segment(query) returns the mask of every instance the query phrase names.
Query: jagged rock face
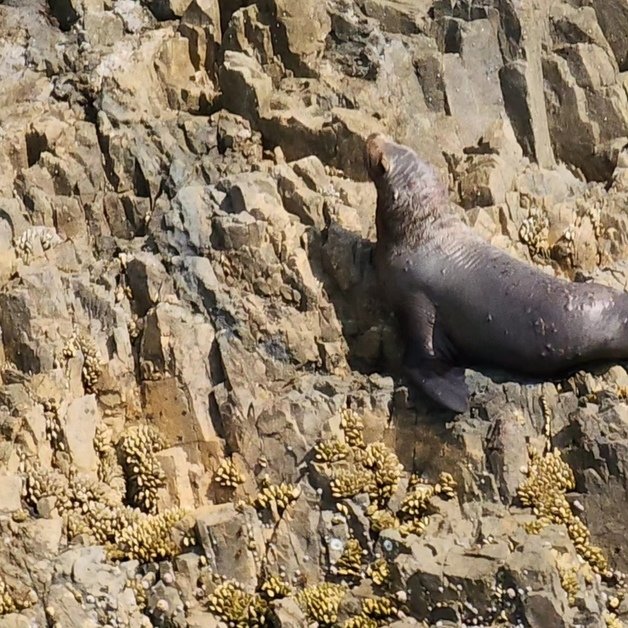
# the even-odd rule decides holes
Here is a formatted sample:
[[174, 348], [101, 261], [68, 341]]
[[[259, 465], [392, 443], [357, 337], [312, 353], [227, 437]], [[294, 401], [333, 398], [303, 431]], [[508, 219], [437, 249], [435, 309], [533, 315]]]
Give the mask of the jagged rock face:
[[398, 371], [402, 349], [370, 264], [375, 232], [375, 193], [363, 169], [362, 146], [370, 133], [384, 130], [437, 165], [462, 216], [489, 241], [552, 273], [627, 289], [628, 217], [628, 10], [620, 0], [581, 2], [314, 0], [6, 0], [0, 3], [0, 525], [0, 626], [59, 624], [63, 626], [253, 625], [262, 618], [277, 625], [412, 626], [508, 623], [525, 626], [621, 625], [628, 617], [619, 571], [628, 569], [628, 440], [626, 408], [628, 377], [622, 365], [544, 385], [512, 381], [503, 374], [466, 373], [473, 394], [470, 414], [448, 417], [406, 389]]

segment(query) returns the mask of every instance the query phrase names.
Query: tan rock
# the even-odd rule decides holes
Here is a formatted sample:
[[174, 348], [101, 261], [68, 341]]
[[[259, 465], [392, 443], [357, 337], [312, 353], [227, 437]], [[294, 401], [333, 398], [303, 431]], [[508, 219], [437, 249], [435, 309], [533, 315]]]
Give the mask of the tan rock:
[[628, 28], [628, 8], [622, 0], [607, 0], [605, 1], [593, 1], [591, 4], [595, 12], [597, 19], [606, 39], [613, 51], [617, 62], [622, 72], [628, 70], [628, 43], [625, 36]]
[[[148, 315], [140, 349], [147, 379], [162, 377], [166, 374], [173, 374], [180, 383], [171, 382], [176, 390], [180, 385], [183, 390], [172, 398], [172, 390], [171, 386], [161, 387], [164, 392], [171, 391], [166, 400], [171, 405], [177, 397], [185, 400], [185, 405], [180, 408], [179, 412], [187, 411], [188, 415], [184, 422], [189, 425], [192, 431], [188, 440], [213, 441], [216, 435], [209, 406], [209, 395], [214, 384], [211, 365], [209, 359], [215, 335], [213, 327], [200, 316], [194, 316], [180, 304], [160, 303]], [[168, 425], [168, 417], [163, 415], [164, 410], [159, 408], [154, 398], [153, 412], [158, 423]], [[171, 425], [169, 430], [180, 430], [180, 426]], [[177, 440], [173, 432], [172, 444]]]
[[267, 115], [269, 109], [272, 89], [272, 82], [269, 76], [265, 74], [257, 61], [243, 53], [232, 51], [225, 51], [224, 61], [219, 70], [219, 80], [222, 91], [224, 106], [230, 111], [239, 115], [256, 124], [261, 116]]
[[38, 550], [50, 555], [55, 555], [60, 549], [63, 539], [63, 519], [59, 516], [49, 519], [36, 519], [28, 521], [24, 526], [23, 533]]
[[[331, 28], [331, 21], [324, 4], [314, 0], [304, 0], [297, 5], [289, 0], [266, 0], [277, 21], [285, 35], [285, 41], [286, 51], [278, 50], [288, 68], [298, 69], [299, 64], [311, 65], [322, 53], [325, 46], [325, 40]], [[296, 63], [291, 57], [296, 57]]]
[[155, 66], [158, 75], [162, 80], [168, 104], [172, 109], [187, 111], [194, 113], [209, 113], [210, 109], [217, 94], [213, 84], [208, 77], [204, 67], [197, 69], [191, 60], [188, 40], [179, 35], [163, 42], [161, 49], [156, 59]]
[[290, 163], [291, 167], [294, 171], [306, 184], [312, 190], [321, 193], [327, 193], [330, 183], [330, 179], [325, 171], [323, 163], [315, 155], [311, 155]]
[[21, 508], [22, 479], [19, 475], [12, 475], [2, 474], [0, 477], [0, 511], [5, 512], [10, 512], [18, 510]]
[[302, 223], [308, 225], [313, 225], [320, 229], [324, 228], [325, 222], [323, 209], [324, 199], [321, 195], [311, 190], [288, 164], [279, 164], [274, 170], [273, 174], [277, 179], [277, 186], [286, 211], [300, 218]]
[[287, 161], [297, 160], [309, 155], [315, 155], [326, 164], [334, 161], [337, 139], [328, 117], [315, 106], [301, 107], [294, 103], [292, 108], [274, 108], [268, 112], [260, 122], [260, 127], [264, 135], [272, 144], [280, 145]]
[[512, 188], [515, 172], [509, 162], [497, 155], [475, 155], [468, 159], [468, 165], [460, 181], [460, 190], [463, 206], [467, 208], [478, 206], [487, 206], [499, 204], [505, 202], [507, 194]]
[[222, 38], [221, 31], [220, 12], [218, 0], [193, 0], [186, 9], [181, 19], [178, 30], [189, 42], [189, 53], [190, 59], [196, 70], [205, 69], [210, 77], [214, 78], [216, 69], [215, 65], [219, 46]]
[[410, 0], [366, 0], [363, 4], [363, 10], [367, 16], [377, 19], [380, 24], [382, 29], [394, 33], [400, 33], [406, 35], [416, 34], [426, 27], [425, 22], [427, 13], [432, 5], [428, 0], [418, 4]]
[[272, 40], [273, 40], [271, 29], [260, 14], [260, 7], [256, 4], [243, 7], [235, 12], [230, 19], [228, 27], [225, 31], [223, 41], [226, 49], [245, 53], [255, 58], [275, 81], [279, 81], [284, 71], [283, 66], [274, 53]]
[[257, 172], [242, 174], [232, 178], [229, 193], [229, 197], [234, 213], [247, 212], [258, 220], [263, 220], [276, 229], [284, 228], [289, 224], [291, 219], [289, 214], [283, 207], [282, 200], [277, 189], [277, 184], [270, 176]]
[[82, 472], [95, 472], [98, 466], [98, 457], [94, 449], [93, 443], [97, 425], [102, 421], [95, 395], [87, 395], [72, 401], [67, 406], [63, 423], [65, 439], [71, 460], [78, 470]]
[[204, 493], [199, 485], [193, 479], [202, 479], [204, 468], [200, 465], [194, 465], [190, 463], [186, 451], [190, 448], [186, 445], [176, 447], [172, 447], [161, 451], [156, 454], [166, 477], [166, 486], [169, 496], [167, 507], [178, 507], [192, 510], [203, 502]]
[[522, 6], [517, 13], [518, 24], [521, 34], [511, 45], [515, 51], [523, 50], [523, 55], [514, 52], [500, 72], [500, 78], [506, 100], [505, 107], [525, 155], [536, 160], [541, 167], [551, 168], [555, 163], [544, 93], [544, 71], [542, 65], [542, 51], [545, 43], [549, 36], [544, 25], [547, 13], [548, 5], [535, 1]]
[[448, 103], [451, 114], [458, 121], [459, 133], [464, 146], [475, 145], [479, 139], [486, 131], [503, 110], [504, 104], [497, 70], [501, 65], [501, 56], [496, 29], [488, 19], [459, 23], [460, 35], [460, 50], [443, 56], [443, 76]]
[[618, 72], [613, 59], [608, 54], [605, 50], [594, 44], [575, 44], [564, 48], [561, 52], [562, 56], [567, 60], [571, 72], [580, 87], [592, 89], [598, 89], [612, 85], [616, 82]]

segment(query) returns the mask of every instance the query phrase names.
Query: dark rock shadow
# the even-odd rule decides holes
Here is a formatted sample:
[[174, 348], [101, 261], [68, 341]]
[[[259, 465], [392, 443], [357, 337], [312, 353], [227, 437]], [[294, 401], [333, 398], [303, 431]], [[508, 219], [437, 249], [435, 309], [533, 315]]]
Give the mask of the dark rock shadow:
[[395, 332], [395, 322], [391, 312], [387, 311], [386, 304], [381, 302], [376, 274], [372, 261], [374, 244], [357, 233], [346, 229], [333, 222], [322, 232], [313, 231], [308, 248], [309, 261], [315, 277], [321, 282], [338, 318], [349, 349], [347, 359], [352, 369], [364, 374], [377, 373], [398, 376], [399, 372], [394, 357], [398, 352], [400, 358], [400, 344]]

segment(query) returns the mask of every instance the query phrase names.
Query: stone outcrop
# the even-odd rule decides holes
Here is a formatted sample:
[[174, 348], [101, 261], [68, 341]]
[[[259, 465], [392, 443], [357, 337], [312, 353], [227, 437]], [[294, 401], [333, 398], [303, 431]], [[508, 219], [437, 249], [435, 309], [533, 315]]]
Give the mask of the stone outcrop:
[[454, 418], [407, 387], [398, 370], [403, 349], [374, 277], [375, 193], [361, 161], [364, 140], [380, 130], [413, 147], [438, 167], [459, 213], [485, 239], [549, 273], [628, 290], [628, 62], [626, 8], [619, 0], [565, 2], [357, 0], [117, 0], [5, 0], [0, 5], [0, 528], [0, 625], [127, 626], [317, 625], [354, 627], [443, 625], [620, 626], [628, 621], [623, 572], [627, 570], [628, 376], [622, 364], [543, 383], [522, 382], [505, 373], [467, 371], [472, 410]]

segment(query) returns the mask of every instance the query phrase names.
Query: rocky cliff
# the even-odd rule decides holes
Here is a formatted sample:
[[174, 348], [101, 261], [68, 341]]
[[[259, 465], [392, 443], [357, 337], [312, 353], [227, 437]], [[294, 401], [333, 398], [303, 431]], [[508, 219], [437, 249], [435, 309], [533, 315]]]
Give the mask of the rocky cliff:
[[361, 163], [364, 138], [382, 129], [438, 166], [462, 215], [484, 238], [551, 273], [628, 289], [628, 9], [622, 0], [484, 0], [8, 0], [0, 1], [0, 531], [0, 627], [45, 626], [460, 626], [621, 626], [628, 618], [623, 571], [628, 568], [628, 373], [619, 365], [554, 383], [532, 384], [467, 371], [473, 395], [470, 414], [451, 417], [408, 390], [398, 372], [400, 348], [391, 315], [379, 301], [371, 264], [375, 195]]

